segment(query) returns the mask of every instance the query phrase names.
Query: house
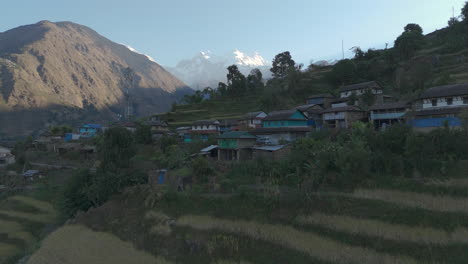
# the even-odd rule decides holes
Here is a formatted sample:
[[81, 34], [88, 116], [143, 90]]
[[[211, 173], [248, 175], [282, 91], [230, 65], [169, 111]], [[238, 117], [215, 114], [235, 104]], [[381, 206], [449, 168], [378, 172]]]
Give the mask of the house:
[[262, 128], [284, 128], [303, 127], [308, 127], [307, 120], [307, 116], [302, 112], [296, 109], [291, 110], [275, 111], [267, 115], [262, 121]]
[[80, 137], [83, 138], [90, 138], [95, 136], [103, 131], [103, 127], [101, 125], [97, 124], [86, 124], [79, 128]]
[[468, 111], [468, 83], [463, 83], [461, 84], [457, 84], [434, 87], [428, 89], [420, 95], [419, 99], [414, 103], [415, 107], [415, 110], [410, 119], [409, 123], [415, 130], [425, 132], [447, 125], [450, 127], [459, 127], [463, 124], [458, 115], [463, 111]]
[[367, 121], [367, 115], [365, 111], [356, 106], [346, 106], [342, 107], [339, 107], [326, 109], [322, 111], [322, 117], [324, 126], [331, 128], [351, 128], [353, 122], [358, 121]]
[[371, 82], [367, 82], [356, 84], [341, 87], [340, 90], [340, 96], [341, 98], [345, 98], [350, 97], [353, 93], [358, 96], [362, 95], [369, 91], [374, 95], [379, 95], [383, 94], [383, 89], [378, 83], [374, 81], [369, 81]]
[[181, 141], [185, 143], [189, 143], [192, 141], [191, 136], [191, 127], [177, 127], [176, 130], [177, 135]]
[[250, 112], [246, 114], [241, 118], [240, 123], [243, 127], [249, 129], [253, 129], [258, 128], [262, 126], [262, 121], [267, 115], [266, 113], [262, 111], [257, 111], [259, 112]]
[[33, 144], [37, 150], [54, 152], [58, 152], [58, 148], [57, 148], [64, 140], [63, 136], [53, 134], [49, 131], [48, 131], [39, 135], [33, 142]]
[[81, 135], [82, 134], [76, 133], [66, 133], [64, 139], [65, 142], [75, 141], [80, 139]]
[[218, 161], [229, 161], [248, 160], [252, 159], [252, 147], [256, 144], [257, 138], [253, 135], [248, 132], [244, 131], [233, 131], [224, 133], [218, 137]]
[[128, 121], [124, 121], [126, 122], [119, 122], [112, 125], [114, 127], [119, 127], [124, 128], [133, 133], [134, 132], [136, 131], [138, 124], [134, 122]]
[[211, 145], [209, 146], [204, 148], [200, 150], [200, 153], [198, 155], [205, 157], [208, 157], [214, 159], [218, 159], [218, 145]]
[[[348, 106], [349, 105], [348, 101], [349, 103], [350, 98], [346, 98], [348, 97], [344, 98], [339, 98], [331, 99], [330, 102], [330, 107], [328, 108], [336, 108]], [[358, 102], [357, 101], [353, 104], [356, 105], [357, 105]]]
[[290, 154], [291, 150], [291, 146], [289, 145], [276, 145], [272, 146], [257, 146], [253, 147], [253, 159], [259, 159], [276, 160], [280, 160], [286, 157]]
[[333, 98], [334, 100], [334, 96], [328, 93], [323, 93], [325, 94], [316, 94], [311, 96], [306, 99], [306, 104], [309, 105], [319, 105], [325, 108], [329, 108], [330, 106], [330, 102]]
[[0, 146], [0, 167], [7, 166], [7, 165], [15, 163], [15, 156], [12, 154], [10, 149], [3, 147]]
[[378, 104], [374, 105], [369, 108], [370, 114], [370, 121], [374, 124], [374, 128], [383, 130], [388, 126], [397, 123], [405, 123], [405, 117], [406, 113], [410, 110], [410, 104], [407, 102], [392, 102], [390, 103], [386, 103]]
[[218, 135], [220, 130], [220, 122], [216, 120], [201, 120], [193, 122], [191, 130], [192, 137], [192, 141], [194, 137], [198, 137], [203, 141], [207, 141], [210, 135]]
[[322, 116], [321, 112], [325, 109], [320, 105], [316, 104], [309, 104], [305, 105], [298, 106], [294, 109], [301, 111], [308, 119], [307, 123], [309, 127], [320, 128], [322, 127]]
[[275, 111], [270, 113], [267, 117], [262, 120], [262, 127], [251, 131], [251, 133], [258, 137], [258, 142], [262, 144], [275, 145], [285, 142], [292, 142], [298, 138], [306, 136], [310, 132], [310, 128], [308, 124], [308, 119], [304, 113], [296, 109], [291, 110]]
[[169, 131], [169, 127], [167, 123], [163, 121], [157, 120], [151, 120], [148, 124], [148, 125], [150, 128], [153, 140], [161, 138], [163, 135], [168, 133]]
[[239, 121], [236, 119], [225, 119], [220, 121], [219, 127], [220, 133], [223, 133], [231, 131], [239, 131]]

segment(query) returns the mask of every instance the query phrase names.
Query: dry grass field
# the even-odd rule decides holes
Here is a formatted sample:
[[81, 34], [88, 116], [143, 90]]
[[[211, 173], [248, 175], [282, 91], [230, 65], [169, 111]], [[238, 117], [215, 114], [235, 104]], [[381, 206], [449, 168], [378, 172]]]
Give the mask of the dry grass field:
[[143, 251], [135, 249], [131, 243], [125, 242], [113, 235], [102, 232], [96, 232], [83, 226], [75, 225], [62, 227], [47, 237], [42, 243], [41, 247], [28, 261], [29, 264], [49, 264], [53, 263], [68, 264], [127, 264], [131, 263], [140, 264], [168, 264], [171, 263], [161, 258], [157, 258]]
[[233, 233], [250, 237], [254, 239], [263, 240], [305, 253], [315, 258], [325, 261], [337, 263], [358, 263], [362, 264], [369, 263], [394, 264], [401, 263], [418, 263], [414, 260], [407, 257], [389, 255], [376, 252], [370, 249], [347, 245], [347, 244], [327, 238], [321, 236], [310, 232], [304, 232], [296, 229], [290, 226], [280, 225], [265, 224], [249, 221], [236, 221], [228, 220], [206, 216], [188, 215], [180, 217], [177, 221], [177, 226], [184, 226], [205, 231], [215, 230]]
[[301, 224], [308, 224], [317, 225], [335, 230], [336, 231], [369, 236], [377, 237], [388, 240], [393, 240], [398, 242], [405, 241], [418, 243], [431, 244], [447, 245], [455, 243], [468, 243], [468, 230], [464, 228], [457, 229], [453, 232], [427, 227], [417, 227], [393, 224], [386, 223], [381, 221], [338, 215], [328, 215], [320, 213], [314, 213], [313, 215], [305, 216], [301, 216], [297, 218], [297, 222]]

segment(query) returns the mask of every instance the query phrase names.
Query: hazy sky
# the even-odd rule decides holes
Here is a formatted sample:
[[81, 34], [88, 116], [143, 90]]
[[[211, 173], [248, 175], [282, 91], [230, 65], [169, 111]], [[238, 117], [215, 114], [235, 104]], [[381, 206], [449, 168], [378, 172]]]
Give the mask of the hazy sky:
[[312, 60], [337, 58], [341, 56], [341, 40], [344, 39], [346, 50], [356, 45], [364, 49], [372, 47], [382, 47], [387, 42], [392, 44], [407, 23], [419, 23], [426, 33], [445, 27], [454, 7], [457, 16], [465, 0], [324, 0], [239, 0], [235, 1], [213, 0], [42, 0], [1, 0], [0, 11], [0, 32], [22, 25], [35, 23], [41, 20], [60, 21], [71, 21], [88, 26], [115, 42], [127, 44], [141, 52], [149, 55], [162, 65], [172, 66], [182, 59], [191, 58], [200, 51], [209, 50], [216, 54], [226, 54], [238, 49], [251, 55], [257, 50], [268, 62], [279, 52], [289, 50], [296, 61], [307, 63]]

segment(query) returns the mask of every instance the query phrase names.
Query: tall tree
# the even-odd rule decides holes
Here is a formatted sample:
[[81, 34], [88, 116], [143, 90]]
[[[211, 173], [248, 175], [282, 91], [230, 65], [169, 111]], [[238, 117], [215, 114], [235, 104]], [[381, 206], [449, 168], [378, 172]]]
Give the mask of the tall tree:
[[219, 82], [218, 84], [217, 93], [218, 91], [219, 95], [224, 96], [227, 94], [227, 85], [225, 83], [221, 82]]
[[395, 40], [395, 49], [399, 52], [400, 56], [406, 59], [410, 58], [414, 55], [417, 50], [421, 49], [424, 43], [424, 37], [423, 39], [422, 29], [419, 25], [415, 24], [409, 24], [404, 28], [404, 32]]
[[98, 152], [101, 163], [101, 168], [106, 170], [110, 169], [111, 170], [119, 168], [127, 168], [130, 163], [130, 159], [135, 155], [136, 151], [134, 144], [134, 139], [131, 132], [124, 128], [119, 127], [107, 129], [102, 137], [100, 144], [98, 146]]
[[242, 95], [246, 90], [246, 79], [244, 75], [240, 72], [237, 66], [238, 65], [232, 65], [227, 68], [228, 72], [227, 76], [228, 88], [228, 92], [232, 95]]
[[285, 51], [276, 55], [272, 62], [272, 67], [270, 70], [275, 78], [282, 78], [286, 77], [291, 70], [294, 70], [295, 62], [292, 58], [289, 51]]

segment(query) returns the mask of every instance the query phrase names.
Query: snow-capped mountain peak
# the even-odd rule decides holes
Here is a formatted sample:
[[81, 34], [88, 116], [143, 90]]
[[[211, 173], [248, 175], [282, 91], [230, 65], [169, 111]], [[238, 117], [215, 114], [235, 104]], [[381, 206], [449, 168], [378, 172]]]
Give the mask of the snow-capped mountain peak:
[[203, 52], [205, 51], [200, 51], [200, 55], [204, 58], [206, 59], [210, 59], [211, 57], [211, 51], [207, 50], [209, 51]]
[[155, 63], [157, 63], [155, 59], [148, 55], [138, 52], [137, 50], [130, 46], [125, 44], [121, 44], [123, 45], [129, 49], [129, 50], [133, 52], [144, 56], [148, 58], [147, 59]]
[[236, 60], [236, 64], [243, 66], [254, 67], [268, 66], [268, 62], [257, 52], [255, 52], [253, 56], [249, 56], [242, 52], [237, 49], [233, 52]]

